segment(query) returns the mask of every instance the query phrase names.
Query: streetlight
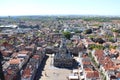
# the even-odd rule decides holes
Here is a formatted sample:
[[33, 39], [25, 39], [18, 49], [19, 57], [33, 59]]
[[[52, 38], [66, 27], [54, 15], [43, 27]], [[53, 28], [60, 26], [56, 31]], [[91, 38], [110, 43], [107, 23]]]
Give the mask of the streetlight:
[[3, 57], [1, 51], [0, 52], [0, 80], [5, 80], [4, 75], [4, 73], [2, 69], [2, 63]]

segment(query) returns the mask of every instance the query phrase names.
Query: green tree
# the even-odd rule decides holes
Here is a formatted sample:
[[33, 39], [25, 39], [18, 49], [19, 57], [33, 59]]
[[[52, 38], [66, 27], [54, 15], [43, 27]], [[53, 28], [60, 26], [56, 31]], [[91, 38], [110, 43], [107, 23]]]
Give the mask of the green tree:
[[70, 39], [71, 35], [71, 33], [67, 31], [63, 32], [64, 37], [68, 39]]
[[92, 29], [87, 29], [85, 32], [85, 34], [91, 34], [92, 33]]

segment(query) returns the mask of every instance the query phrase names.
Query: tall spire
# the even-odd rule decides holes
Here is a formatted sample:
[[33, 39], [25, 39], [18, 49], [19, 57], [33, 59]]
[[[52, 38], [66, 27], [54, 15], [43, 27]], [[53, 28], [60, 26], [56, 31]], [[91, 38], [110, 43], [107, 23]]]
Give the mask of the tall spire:
[[62, 38], [60, 46], [60, 48], [66, 48], [66, 40], [63, 38]]

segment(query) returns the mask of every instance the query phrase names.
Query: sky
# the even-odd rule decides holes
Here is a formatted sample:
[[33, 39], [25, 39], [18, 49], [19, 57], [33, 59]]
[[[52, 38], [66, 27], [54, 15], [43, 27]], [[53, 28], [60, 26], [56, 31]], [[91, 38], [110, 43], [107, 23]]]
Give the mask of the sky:
[[0, 16], [8, 16], [25, 15], [109, 15], [120, 16], [120, 0], [0, 0]]

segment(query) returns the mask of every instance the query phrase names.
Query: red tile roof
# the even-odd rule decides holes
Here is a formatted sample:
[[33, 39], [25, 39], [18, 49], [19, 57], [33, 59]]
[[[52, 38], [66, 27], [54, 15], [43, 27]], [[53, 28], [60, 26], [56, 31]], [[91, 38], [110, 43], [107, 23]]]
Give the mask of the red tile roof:
[[23, 54], [28, 54], [29, 52], [30, 51], [23, 50], [18, 53]]
[[117, 60], [120, 60], [120, 54], [117, 58]]
[[97, 71], [92, 71], [85, 73], [87, 74], [86, 77], [89, 78], [99, 78], [99, 72]]
[[7, 73], [9, 74], [13, 74], [13, 70], [11, 69], [7, 69]]
[[22, 77], [25, 78], [29, 78], [31, 73], [31, 69], [30, 68], [26, 68], [23, 72]]
[[115, 75], [117, 76], [115, 77], [120, 78], [120, 72]]
[[91, 72], [93, 70], [90, 68], [85, 68], [85, 70], [84, 68], [85, 72]]
[[21, 59], [16, 58], [18, 59], [13, 59], [9, 60], [9, 63], [12, 64], [19, 64], [21, 61]]
[[3, 76], [5, 76], [5, 80], [7, 80], [11, 79], [11, 75], [7, 74], [5, 75]]
[[12, 50], [4, 50], [6, 51], [1, 51], [2, 55], [8, 57], [6, 56], [10, 56], [12, 54]]
[[13, 46], [7, 42], [5, 42], [0, 46], [11, 47]]
[[104, 56], [104, 54], [103, 50], [96, 50], [95, 52], [95, 56], [96, 56], [100, 64], [102, 64], [106, 71], [107, 70], [115, 70], [116, 68], [114, 64], [110, 58], [109, 56]]
[[104, 55], [104, 54], [103, 50], [96, 50], [95, 52], [95, 56], [99, 59], [101, 59]]

